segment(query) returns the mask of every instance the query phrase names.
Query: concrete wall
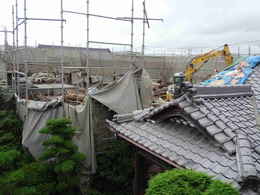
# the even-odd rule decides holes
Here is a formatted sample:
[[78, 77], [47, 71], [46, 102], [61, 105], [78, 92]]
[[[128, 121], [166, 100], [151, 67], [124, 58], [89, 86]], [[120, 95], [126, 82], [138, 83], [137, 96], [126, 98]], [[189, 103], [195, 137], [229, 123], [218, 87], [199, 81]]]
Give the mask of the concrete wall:
[[[173, 56], [144, 56], [146, 57], [138, 56], [134, 57], [134, 62], [136, 66], [144, 66], [150, 74], [153, 79], [161, 79], [168, 80], [172, 77], [174, 73], [184, 71], [186, 67], [194, 56], [184, 56], [177, 55]], [[38, 72], [55, 72], [53, 71], [61, 72], [60, 59], [60, 48], [30, 48], [25, 52], [21, 49], [17, 54], [17, 61], [20, 65], [20, 71], [24, 71], [24, 62], [27, 61], [29, 66], [29, 70], [31, 73]], [[89, 51], [89, 65], [91, 67], [91, 75], [99, 75], [112, 78], [113, 71], [118, 75], [125, 73], [129, 68], [132, 63], [130, 56], [116, 53], [111, 53], [104, 50]], [[64, 51], [64, 67], [78, 67], [86, 65], [86, 51], [74, 48], [66, 48]], [[223, 70], [225, 66], [223, 56], [209, 60], [195, 75], [195, 80], [198, 81], [208, 78], [210, 74], [212, 74], [214, 69]], [[79, 69], [65, 69], [65, 72], [77, 71]]]

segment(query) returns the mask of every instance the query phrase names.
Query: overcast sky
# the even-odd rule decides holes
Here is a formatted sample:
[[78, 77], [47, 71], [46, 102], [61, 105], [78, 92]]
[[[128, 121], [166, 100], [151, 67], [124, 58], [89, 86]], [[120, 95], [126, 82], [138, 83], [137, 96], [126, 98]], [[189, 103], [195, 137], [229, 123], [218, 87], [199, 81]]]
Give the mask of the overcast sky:
[[[227, 43], [237, 43], [258, 40], [260, 40], [260, 13], [259, 9], [260, 5], [260, 0], [252, 0], [248, 1], [242, 0], [220, 0], [216, 1], [204, 0], [146, 0], [148, 16], [154, 18], [163, 18], [165, 22], [150, 22], [151, 28], [147, 30], [146, 43], [147, 48], [169, 48], [192, 47], [213, 47]], [[106, 20], [91, 17], [90, 24], [90, 39], [97, 41], [130, 43], [130, 23]], [[60, 44], [60, 23], [56, 22], [49, 22], [29, 21], [28, 26], [28, 41], [31, 46], [39, 43], [46, 44]], [[67, 20], [64, 30], [65, 45], [80, 46], [86, 46], [86, 17], [76, 15], [66, 14], [65, 19]], [[131, 16], [131, 0], [90, 0], [90, 13], [112, 16], [116, 17], [121, 16]], [[27, 0], [28, 8], [28, 17], [60, 18], [60, 0]], [[6, 26], [10, 31], [12, 19], [11, 7], [15, 0], [0, 0], [0, 30]], [[69, 10], [82, 12], [86, 11], [86, 0], [64, 0], [64, 9]], [[140, 48], [142, 43], [142, 23], [136, 20], [134, 28], [134, 48]], [[142, 16], [142, 0], [135, 0], [135, 17]], [[23, 0], [18, 0], [19, 6], [19, 17], [23, 17]], [[20, 44], [23, 44], [23, 26], [20, 27]], [[3, 34], [0, 34], [0, 40], [3, 44]]]

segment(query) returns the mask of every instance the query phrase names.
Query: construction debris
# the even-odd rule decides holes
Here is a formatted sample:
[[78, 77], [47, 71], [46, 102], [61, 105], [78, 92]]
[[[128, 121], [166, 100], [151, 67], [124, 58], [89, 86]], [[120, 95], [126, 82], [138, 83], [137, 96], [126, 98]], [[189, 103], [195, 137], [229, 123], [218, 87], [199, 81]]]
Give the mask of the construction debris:
[[83, 102], [85, 97], [85, 89], [82, 88], [78, 90], [73, 90], [71, 89], [66, 91], [66, 93], [64, 97], [64, 101], [68, 103], [75, 104], [79, 104]]
[[56, 83], [57, 81], [57, 80], [54, 74], [50, 73], [46, 73], [40, 72], [39, 73], [35, 73], [30, 77], [29, 78], [30, 81], [34, 84], [50, 83]]

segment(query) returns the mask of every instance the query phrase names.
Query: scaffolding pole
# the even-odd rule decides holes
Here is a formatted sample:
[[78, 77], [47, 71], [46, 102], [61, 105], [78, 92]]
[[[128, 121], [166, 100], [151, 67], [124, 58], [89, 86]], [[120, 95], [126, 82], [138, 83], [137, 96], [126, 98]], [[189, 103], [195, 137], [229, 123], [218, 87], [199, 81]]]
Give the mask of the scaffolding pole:
[[64, 21], [63, 4], [63, 0], [61, 0], [60, 3], [60, 22], [61, 20], [60, 28], [61, 42], [60, 51], [61, 55], [60, 59], [61, 69], [61, 74], [62, 90], [62, 101], [64, 101], [64, 52], [63, 48], [64, 44]]
[[[16, 29], [15, 27], [16, 33], [16, 49], [15, 54], [17, 57], [17, 52], [19, 45], [19, 27], [18, 22], [19, 24], [18, 17], [18, 0], [16, 0], [15, 6], [16, 8]], [[16, 92], [18, 97], [20, 98], [20, 79], [19, 74], [17, 74], [17, 77], [15, 74], [15, 80], [17, 84], [16, 85], [16, 90], [17, 90]], [[17, 72], [21, 71], [20, 70], [19, 62], [18, 61], [16, 56], [16, 68]]]
[[93, 41], [89, 41], [89, 43], [100, 44], [114, 45], [125, 46], [131, 46], [131, 44], [119, 43], [107, 42]]
[[[20, 20], [24, 20], [22, 21], [27, 20], [42, 21], [54, 21], [59, 22], [62, 20], [60, 19], [43, 18], [17, 18]], [[62, 19], [63, 22], [66, 22], [66, 20]]]
[[[99, 17], [100, 18], [111, 19], [116, 20], [125, 21], [129, 22], [129, 20], [125, 19], [121, 19], [117, 17], [111, 17], [102, 15], [92, 14], [88, 14], [90, 16]], [[86, 16], [88, 15], [86, 13], [73, 11], [68, 10], [64, 10], [64, 13], [68, 13], [80, 15], [84, 15]]]
[[131, 47], [130, 45], [131, 49], [131, 61], [132, 65], [134, 65], [133, 56], [133, 44], [134, 30], [134, 0], [132, 0], [131, 16]]
[[12, 74], [12, 89], [16, 88], [15, 87], [15, 79], [14, 81], [15, 77], [14, 78], [15, 74], [15, 71], [16, 67], [15, 69], [16, 58], [15, 43], [15, 20], [14, 5], [12, 5], [12, 24], [13, 32], [12, 30], [13, 37], [12, 35], [13, 41], [13, 45], [12, 52], [13, 58], [12, 56], [13, 61], [12, 66], [13, 71]]
[[1, 33], [13, 33], [13, 31], [4, 30], [0, 30]]
[[25, 63], [24, 61], [25, 71], [25, 77], [26, 85], [25, 83], [26, 88], [25, 91], [26, 107], [26, 117], [28, 113], [28, 97], [29, 99], [28, 92], [28, 70], [27, 53], [27, 19], [26, 21], [27, 15], [27, 0], [24, 0], [24, 19], [25, 17], [24, 24], [24, 57]]
[[90, 86], [89, 80], [90, 76], [89, 61], [89, 4], [90, 4], [89, 0], [87, 0], [86, 3], [87, 7], [85, 8], [87, 8], [86, 13], [87, 11], [87, 42], [86, 44], [87, 48], [86, 52], [87, 52], [86, 56], [86, 60], [87, 74], [87, 83], [86, 81], [87, 87], [86, 85], [87, 89], [86, 92], [88, 96], [89, 92], [89, 84]]

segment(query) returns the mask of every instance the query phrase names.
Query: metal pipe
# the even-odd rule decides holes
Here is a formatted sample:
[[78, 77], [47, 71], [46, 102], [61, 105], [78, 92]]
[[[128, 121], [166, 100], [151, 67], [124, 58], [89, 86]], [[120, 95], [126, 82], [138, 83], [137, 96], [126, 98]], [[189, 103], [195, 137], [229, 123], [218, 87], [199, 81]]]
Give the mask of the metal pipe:
[[143, 33], [142, 48], [142, 56], [144, 56], [144, 52], [145, 42], [145, 22], [146, 24], [145, 16], [145, 12], [146, 14], [145, 9], [145, 0], [143, 2]]
[[[161, 22], [165, 21], [161, 18], [147, 18], [147, 20], [163, 21]], [[132, 19], [131, 17], [116, 17], [117, 19], [121, 19], [130, 20]], [[133, 19], [134, 20], [143, 20], [143, 18], [141, 17], [133, 17]]]
[[13, 31], [1, 30], [0, 31], [2, 33], [13, 33]]
[[131, 44], [117, 43], [107, 42], [93, 41], [89, 41], [89, 43], [102, 44], [115, 45], [128, 46], [133, 46]]
[[93, 14], [89, 14], [89, 16], [100, 17], [100, 18], [111, 19], [116, 20], [125, 21], [129, 22], [129, 20], [125, 19], [121, 19], [119, 18], [106, 16]]
[[71, 11], [69, 10], [64, 10], [64, 13], [70, 13], [75, 14], [88, 16], [87, 15], [86, 13]]
[[[123, 21], [128, 21], [129, 23], [129, 20], [125, 19], [121, 19], [116, 17], [112, 17], [101, 15], [93, 14], [89, 14], [89, 16], [98, 17], [108, 19], [118, 20]], [[82, 15], [88, 16], [87, 15], [86, 13], [72, 11], [68, 10], [64, 10], [64, 13], [68, 13]]]
[[134, 29], [134, 0], [132, 0], [131, 16], [131, 62], [133, 65], [133, 41], [134, 31], [133, 33]]
[[15, 29], [16, 30], [20, 25], [24, 24], [25, 19], [24, 21], [23, 19], [23, 21], [19, 23], [17, 21]]
[[27, 116], [28, 111], [28, 107], [27, 109], [28, 103], [28, 65], [26, 57], [27, 59], [27, 19], [26, 21], [27, 15], [27, 0], [24, 0], [24, 19], [25, 17], [24, 24], [24, 48], [25, 64], [24, 62], [25, 66], [25, 72], [26, 88], [26, 114]]
[[63, 35], [64, 26], [63, 21], [64, 23], [63, 12], [63, 0], [60, 1], [61, 4], [60, 7], [61, 5], [60, 10], [61, 8], [60, 13], [61, 20], [60, 18], [61, 25], [60, 27], [61, 33], [60, 31], [61, 35], [61, 45], [60, 50], [61, 56], [60, 60], [61, 58], [61, 72], [62, 76], [61, 74], [62, 86], [62, 101], [64, 101], [64, 52], [63, 48], [64, 42], [64, 33]]
[[13, 58], [12, 56], [13, 62], [12, 66], [13, 71], [12, 76], [12, 87], [14, 90], [15, 86], [14, 77], [15, 79], [14, 75], [15, 69], [16, 56], [15, 45], [15, 28], [14, 30], [15, 26], [15, 22], [14, 9], [14, 5], [12, 5], [12, 26], [13, 30], [12, 33], [13, 31], [13, 35], [12, 39], [13, 37], [13, 43], [12, 54]]
[[26, 17], [22, 18], [17, 18], [20, 20], [30, 20], [45, 21], [56, 21], [60, 22], [61, 21], [66, 22], [66, 20], [64, 19], [58, 19], [44, 18], [29, 18]]
[[[15, 28], [16, 32], [16, 54], [17, 56], [17, 52], [19, 44], [19, 35], [18, 20], [18, 0], [16, 0], [16, 5], [15, 3], [16, 9], [16, 30]], [[17, 95], [20, 99], [20, 83], [19, 74], [18, 74], [16, 79], [16, 75], [15, 73], [15, 77], [17, 84]], [[21, 71], [18, 69], [20, 69], [18, 60], [16, 59], [17, 60], [16, 65], [16, 70], [17, 72]]]
[[87, 46], [86, 44], [87, 48], [86, 53], [87, 51], [86, 60], [86, 67], [88, 67], [87, 72], [87, 76], [86, 89], [87, 87], [86, 92], [88, 96], [89, 92], [89, 80], [90, 76], [89, 73], [90, 75], [89, 66], [89, 42], [90, 44], [89, 37], [89, 0], [86, 1], [87, 11], [86, 9], [87, 15], [86, 14], [87, 18]]

